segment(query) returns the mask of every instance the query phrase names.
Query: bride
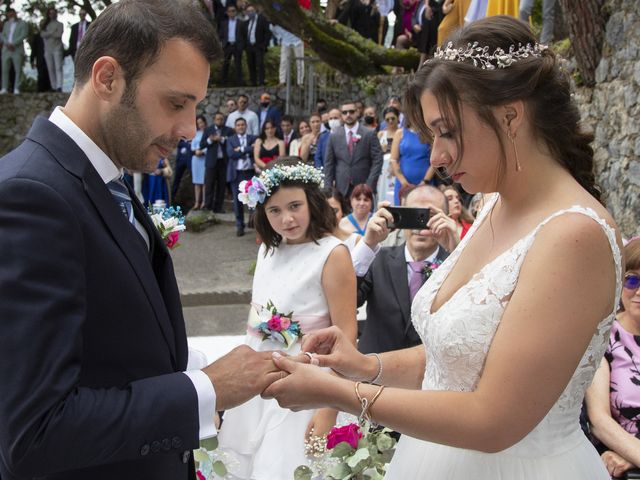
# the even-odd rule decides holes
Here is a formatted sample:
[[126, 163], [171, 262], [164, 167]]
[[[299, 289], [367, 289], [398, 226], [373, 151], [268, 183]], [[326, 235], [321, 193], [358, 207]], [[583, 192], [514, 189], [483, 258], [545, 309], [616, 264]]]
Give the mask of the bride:
[[[329, 366], [342, 376], [330, 375], [299, 357], [297, 362], [274, 353], [275, 363], [288, 373], [262, 393], [293, 410], [329, 406], [368, 418], [403, 434], [385, 478], [576, 480], [609, 478], [600, 458], [578, 426], [583, 396], [603, 355], [620, 291], [621, 275], [620, 240], [614, 221], [600, 202], [600, 193], [595, 185], [590, 137], [579, 130], [579, 113], [571, 98], [569, 84], [553, 52], [538, 44], [525, 23], [501, 15], [477, 21], [462, 29], [454, 40], [425, 63], [407, 88], [406, 105], [411, 124], [432, 141], [432, 166], [442, 169], [468, 192], [495, 192], [462, 242], [415, 296], [411, 319], [425, 346], [373, 356], [362, 356], [336, 328], [317, 331], [304, 338], [303, 346], [317, 366]], [[385, 236], [388, 212], [380, 210], [369, 226]]]

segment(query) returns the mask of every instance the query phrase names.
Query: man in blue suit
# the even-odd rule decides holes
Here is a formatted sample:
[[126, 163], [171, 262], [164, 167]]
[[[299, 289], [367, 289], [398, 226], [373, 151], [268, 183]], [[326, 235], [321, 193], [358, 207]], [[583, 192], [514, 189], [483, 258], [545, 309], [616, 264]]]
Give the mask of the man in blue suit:
[[247, 124], [244, 118], [239, 118], [235, 120], [235, 134], [228, 138], [227, 143], [227, 154], [228, 158], [227, 173], [227, 180], [231, 185], [231, 190], [233, 198], [233, 208], [236, 219], [236, 234], [239, 238], [245, 234], [244, 207], [238, 198], [239, 188], [239, 184], [245, 180], [249, 180], [255, 175], [253, 151], [253, 148], [256, 137], [246, 133], [247, 128]]
[[214, 411], [230, 408], [260, 392], [279, 377], [268, 352], [261, 354], [243, 346], [210, 365], [186, 367], [194, 358], [189, 352], [180, 300], [170, 255], [155, 227], [128, 185], [121, 181], [123, 169], [149, 172], [183, 138], [195, 136], [195, 107], [205, 96], [211, 61], [218, 50], [212, 25], [183, 0], [125, 0], [112, 4], [95, 20], [77, 50], [74, 89], [66, 105], [34, 123], [24, 142], [0, 161], [0, 305], [0, 477], [4, 480], [44, 479], [91, 480], [195, 480], [191, 450], [198, 447], [199, 439], [215, 434]]

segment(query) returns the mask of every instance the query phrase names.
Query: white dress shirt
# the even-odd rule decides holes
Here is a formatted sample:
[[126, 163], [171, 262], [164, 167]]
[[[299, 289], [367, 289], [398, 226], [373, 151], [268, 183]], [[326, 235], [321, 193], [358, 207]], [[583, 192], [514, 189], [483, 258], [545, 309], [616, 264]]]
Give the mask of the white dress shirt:
[[257, 137], [260, 133], [259, 120], [257, 114], [251, 110], [247, 109], [243, 111], [237, 110], [228, 115], [227, 119], [225, 123], [227, 127], [234, 129], [235, 127], [235, 121], [239, 118], [244, 118], [247, 123], [247, 129], [246, 133]]
[[[207, 365], [206, 360], [201, 353], [196, 350], [189, 349], [189, 358], [188, 362], [189, 368], [196, 368], [183, 373], [192, 381], [198, 397], [199, 422], [200, 428], [199, 435], [201, 439], [216, 435], [217, 431], [214, 421], [216, 413], [216, 395], [214, 386], [207, 375], [200, 369]], [[48, 119], [69, 136], [85, 154], [105, 185], [111, 181], [121, 177], [122, 173], [105, 153], [95, 143], [92, 139], [65, 114], [61, 107], [56, 107]], [[148, 234], [136, 219], [136, 228], [146, 239], [148, 246]]]

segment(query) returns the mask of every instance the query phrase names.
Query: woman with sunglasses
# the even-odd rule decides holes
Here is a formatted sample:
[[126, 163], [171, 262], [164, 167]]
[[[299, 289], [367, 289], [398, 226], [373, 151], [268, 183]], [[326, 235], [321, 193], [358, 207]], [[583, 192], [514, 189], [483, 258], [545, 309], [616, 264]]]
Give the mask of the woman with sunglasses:
[[640, 371], [638, 367], [640, 363], [640, 237], [628, 242], [624, 249], [624, 256], [626, 260], [620, 310], [616, 316], [611, 329], [608, 348], [586, 396], [587, 410], [593, 436], [602, 444], [604, 451], [601, 456], [610, 475], [618, 477], [631, 468], [640, 467]]

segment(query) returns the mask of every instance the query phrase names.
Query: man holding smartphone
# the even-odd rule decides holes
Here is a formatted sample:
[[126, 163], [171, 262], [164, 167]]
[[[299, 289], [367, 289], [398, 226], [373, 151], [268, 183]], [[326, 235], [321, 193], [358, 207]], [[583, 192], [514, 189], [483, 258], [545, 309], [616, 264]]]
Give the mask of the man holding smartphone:
[[406, 243], [392, 247], [378, 246], [390, 233], [389, 225], [395, 221], [392, 213], [382, 206], [370, 220], [363, 241], [359, 242], [352, 253], [354, 266], [358, 277], [358, 307], [367, 301], [367, 320], [357, 348], [364, 353], [383, 352], [411, 347], [421, 342], [411, 323], [411, 304], [415, 295], [431, 272], [441, 264], [449, 254], [449, 248], [455, 248], [455, 222], [447, 216], [447, 199], [441, 191], [431, 186], [420, 186], [409, 192], [406, 201], [407, 218], [420, 216], [411, 214], [410, 209], [430, 209], [431, 215], [424, 230], [404, 229]]

